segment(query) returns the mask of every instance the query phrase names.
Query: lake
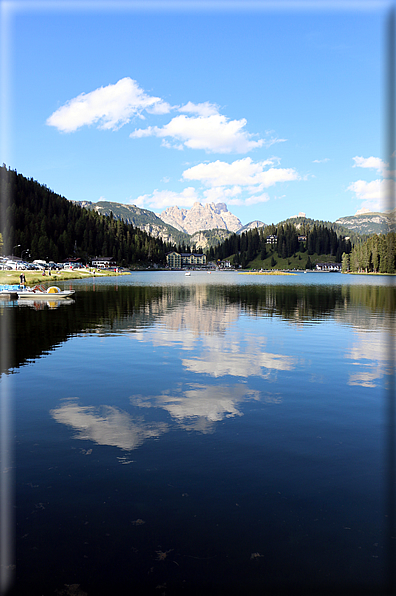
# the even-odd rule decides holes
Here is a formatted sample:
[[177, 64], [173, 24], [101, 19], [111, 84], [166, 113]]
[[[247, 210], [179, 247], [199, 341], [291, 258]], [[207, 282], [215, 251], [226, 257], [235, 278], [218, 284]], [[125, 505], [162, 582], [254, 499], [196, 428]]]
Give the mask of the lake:
[[[390, 278], [330, 273], [301, 273], [291, 276], [246, 276], [232, 272], [194, 273], [188, 278], [181, 272], [138, 272], [125, 276], [63, 283], [77, 291], [71, 303], [1, 302], [1, 320], [16, 347], [3, 358], [2, 391], [4, 487], [9, 491], [10, 506], [1, 521], [8, 524], [8, 552], [3, 545], [4, 576], [16, 580], [10, 594], [97, 596], [200, 594], [384, 594], [393, 589], [394, 537], [394, 382], [395, 288]], [[8, 420], [8, 447], [5, 443], [4, 420]]]

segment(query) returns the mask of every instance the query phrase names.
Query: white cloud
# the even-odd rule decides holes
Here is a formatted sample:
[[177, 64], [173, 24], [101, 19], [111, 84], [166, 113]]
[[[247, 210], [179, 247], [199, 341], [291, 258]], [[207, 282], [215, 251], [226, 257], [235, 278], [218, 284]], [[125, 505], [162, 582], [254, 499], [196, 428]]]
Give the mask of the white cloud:
[[325, 163], [329, 161], [329, 158], [325, 158], [323, 159], [317, 159], [313, 160], [313, 163]]
[[279, 162], [277, 157], [254, 163], [250, 157], [228, 163], [219, 160], [208, 163], [201, 163], [184, 171], [181, 178], [190, 181], [197, 181], [207, 187], [199, 192], [192, 187], [188, 187], [180, 193], [165, 190], [161, 191], [155, 190], [152, 195], [142, 195], [134, 202], [139, 206], [148, 206], [154, 208], [164, 208], [171, 205], [190, 207], [196, 202], [206, 203], [211, 202], [225, 202], [230, 205], [241, 206], [247, 206], [266, 202], [271, 199], [263, 190], [278, 183], [298, 180], [302, 179], [293, 168], [265, 168]]
[[47, 125], [53, 126], [63, 132], [72, 132], [86, 125], [98, 124], [98, 128], [115, 130], [129, 122], [132, 117], [141, 115], [142, 110], [155, 114], [169, 113], [171, 106], [159, 98], [150, 96], [143, 91], [136, 82], [129, 77], [125, 77], [114, 84], [99, 88], [89, 93], [83, 93], [67, 102], [50, 116], [46, 121]]
[[229, 153], [233, 152], [240, 153], [246, 153], [255, 148], [262, 147], [265, 143], [264, 139], [253, 140], [252, 135], [245, 131], [246, 120], [229, 120], [223, 115], [214, 113], [208, 116], [188, 117], [184, 114], [175, 117], [169, 123], [162, 127], [150, 126], [145, 129], [138, 129], [131, 133], [130, 138], [140, 138], [150, 136], [156, 136], [160, 138], [169, 138], [191, 149], [201, 149], [208, 152]]
[[257, 186], [261, 189], [274, 185], [274, 183], [300, 179], [298, 174], [293, 168], [277, 168], [263, 169], [267, 166], [273, 164], [273, 160], [269, 159], [261, 162], [255, 162], [254, 163], [250, 157], [235, 161], [230, 164], [219, 160], [209, 163], [202, 163], [188, 169], [183, 172], [183, 178], [187, 180], [196, 180], [213, 187], [218, 186], [238, 185], [243, 186]]
[[379, 179], [369, 182], [363, 180], [359, 180], [351, 184], [347, 189], [355, 192], [358, 199], [367, 200], [374, 200], [379, 202], [382, 199], [384, 190], [384, 181]]
[[234, 186], [230, 188], [225, 188], [220, 186], [204, 190], [203, 194], [205, 198], [205, 202], [211, 203], [212, 202], [229, 202], [232, 198], [241, 194], [242, 190], [241, 186]]
[[[246, 206], [266, 202], [270, 200], [269, 195], [265, 193], [260, 195], [252, 195], [244, 198], [240, 196], [245, 189], [237, 185], [229, 188], [221, 187], [215, 187], [208, 189], [203, 192], [204, 198], [204, 203], [208, 203], [225, 202], [229, 205], [240, 206]], [[250, 191], [254, 193], [255, 189]]]
[[241, 206], [249, 206], [261, 203], [267, 202], [270, 200], [270, 196], [266, 193], [262, 193], [264, 194], [256, 195], [252, 195], [245, 199], [232, 199], [228, 200], [228, 204], [230, 205]]
[[396, 173], [386, 169], [390, 166], [381, 159], [373, 156], [366, 158], [356, 155], [353, 159], [355, 163], [353, 167], [358, 167], [375, 170], [382, 175], [382, 179], [378, 179], [368, 182], [364, 180], [358, 180], [351, 184], [347, 189], [355, 193], [357, 199], [363, 201], [361, 208], [357, 211], [356, 215], [372, 211], [378, 211], [393, 207], [393, 199], [395, 191], [395, 182], [393, 179]]
[[351, 184], [347, 189], [355, 193], [358, 200], [362, 200], [361, 209], [365, 209], [369, 211], [377, 211], [387, 207], [387, 203], [391, 198], [394, 191], [394, 181], [377, 179], [376, 180], [369, 182], [363, 180], [359, 180]]
[[156, 189], [151, 195], [148, 194], [139, 196], [136, 200], [132, 201], [139, 207], [151, 208], [158, 209], [164, 209], [170, 206], [176, 205], [180, 207], [190, 207], [199, 200], [196, 190], [192, 187], [187, 187], [180, 193], [168, 190], [164, 190], [160, 191]]
[[190, 113], [197, 114], [200, 116], [207, 117], [218, 113], [218, 106], [214, 104], [207, 102], [196, 104], [190, 101], [182, 107], [180, 107], [178, 111], [184, 113]]
[[365, 168], [374, 169], [383, 174], [388, 166], [384, 161], [377, 157], [372, 156], [368, 158], [364, 158], [359, 156], [355, 156], [357, 157], [353, 157], [354, 163], [353, 167], [358, 167]]

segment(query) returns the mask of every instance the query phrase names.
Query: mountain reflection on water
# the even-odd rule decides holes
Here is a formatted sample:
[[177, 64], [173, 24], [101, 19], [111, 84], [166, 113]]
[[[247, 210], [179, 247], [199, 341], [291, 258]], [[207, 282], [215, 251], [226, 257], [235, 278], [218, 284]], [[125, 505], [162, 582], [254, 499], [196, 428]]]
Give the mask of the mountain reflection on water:
[[143, 594], [190, 595], [249, 594], [378, 594], [387, 587], [387, 567], [392, 550], [386, 537], [389, 504], [386, 499], [384, 394], [389, 386], [393, 364], [388, 342], [394, 339], [395, 289], [379, 284], [336, 283], [337, 277], [306, 276], [308, 283], [289, 282], [247, 283], [234, 276], [231, 283], [194, 283], [194, 276], [173, 283], [159, 284], [160, 276], [148, 276], [146, 285], [134, 277], [121, 283], [75, 284], [76, 301], [61, 308], [37, 310], [9, 305], [2, 310], [14, 317], [15, 354], [11, 366], [16, 425], [16, 494], [17, 594], [61, 594], [73, 590], [92, 596]]
[[[181, 357], [181, 365], [187, 371], [201, 377], [205, 375], [214, 378], [228, 377], [248, 380], [253, 377], [276, 381], [278, 371], [292, 371], [299, 366], [304, 368], [304, 358], [266, 351], [267, 337], [260, 335], [248, 335], [232, 330], [233, 325], [245, 312], [250, 317], [279, 317], [288, 322], [314, 324], [329, 318], [340, 324], [356, 327], [355, 342], [343, 350], [345, 359], [351, 362], [348, 384], [374, 388], [387, 373], [389, 358], [385, 332], [381, 333], [381, 325], [387, 325], [383, 318], [391, 315], [394, 304], [394, 291], [386, 287], [344, 287], [271, 286], [267, 287], [238, 286], [232, 287], [198, 285], [190, 287], [121, 287], [82, 294], [79, 298], [79, 308], [71, 312], [76, 318], [81, 317], [80, 333], [92, 333], [107, 336], [117, 334], [133, 333], [136, 341], [156, 346], [178, 347], [187, 354]], [[180, 428], [206, 433], [214, 431], [214, 423], [235, 416], [241, 416], [240, 404], [247, 400], [261, 400], [276, 404], [282, 401], [281, 395], [274, 393], [264, 393], [240, 383], [212, 386], [197, 382], [175, 387], [158, 395], [132, 395], [129, 402], [142, 413], [133, 417], [130, 413], [109, 405], [99, 407], [79, 405], [77, 399], [68, 399], [59, 407], [51, 410], [51, 414], [56, 421], [73, 428], [76, 432], [74, 438], [93, 441], [98, 444], [116, 446], [124, 450], [132, 450], [140, 446], [146, 439], [158, 438], [169, 430], [169, 422], [145, 421], [144, 414], [149, 409], [162, 408]], [[311, 381], [321, 383], [321, 378], [312, 373]], [[366, 330], [377, 329], [377, 334], [367, 336]], [[377, 320], [372, 314], [382, 315]]]
[[[342, 324], [347, 324], [362, 329], [378, 329], [378, 325], [388, 328], [396, 307], [395, 288], [386, 285], [358, 286], [333, 285], [323, 286], [288, 285], [250, 286], [219, 286], [203, 284], [189, 287], [177, 286], [135, 286], [119, 285], [99, 287], [96, 291], [78, 291], [77, 300], [60, 309], [44, 309], [37, 311], [27, 308], [12, 308], [12, 321], [9, 327], [10, 332], [8, 368], [14, 368], [44, 354], [73, 336], [82, 333], [109, 333], [136, 332], [156, 324], [159, 320], [169, 329], [187, 331], [184, 342], [199, 334], [219, 335], [244, 312], [251, 316], [280, 317], [287, 321], [304, 324], [314, 324], [328, 318], [333, 318]], [[0, 310], [0, 324], [9, 307], [3, 304]]]

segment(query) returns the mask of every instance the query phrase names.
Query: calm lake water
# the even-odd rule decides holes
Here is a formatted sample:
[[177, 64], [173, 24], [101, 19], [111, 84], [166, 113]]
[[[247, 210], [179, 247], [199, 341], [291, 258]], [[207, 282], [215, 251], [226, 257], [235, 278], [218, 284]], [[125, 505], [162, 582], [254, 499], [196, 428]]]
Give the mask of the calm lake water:
[[393, 344], [395, 328], [395, 288], [388, 278], [312, 273], [289, 276], [247, 276], [234, 273], [141, 273], [126, 276], [64, 283], [76, 290], [74, 302], [64, 304], [2, 303], [0, 313], [12, 316], [11, 331], [15, 345], [0, 384], [11, 408], [14, 459], [15, 587], [12, 594], [93, 596], [155, 594], [370, 594], [389, 593], [395, 546], [392, 507], [392, 454]]

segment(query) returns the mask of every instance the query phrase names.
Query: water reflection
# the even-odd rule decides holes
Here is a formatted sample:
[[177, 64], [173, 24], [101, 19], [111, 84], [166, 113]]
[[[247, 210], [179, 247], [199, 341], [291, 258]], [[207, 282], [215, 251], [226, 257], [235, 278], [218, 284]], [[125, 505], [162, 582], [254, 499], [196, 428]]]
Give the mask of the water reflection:
[[[136, 333], [141, 338], [147, 339], [147, 331], [156, 329], [149, 339], [156, 345], [172, 345], [177, 341], [186, 349], [193, 349], [195, 338], [202, 336], [216, 338], [217, 346], [209, 346], [210, 350], [217, 349], [222, 353], [222, 362], [209, 363], [204, 355], [186, 360], [186, 366], [205, 369], [212, 375], [231, 374], [238, 367], [237, 352], [231, 345], [222, 346], [219, 338], [240, 319], [242, 312], [250, 317], [278, 317], [290, 323], [310, 325], [331, 319], [342, 325], [349, 325], [357, 329], [380, 329], [393, 332], [395, 312], [395, 289], [389, 286], [301, 285], [234, 285], [222, 286], [201, 284], [194, 286], [104, 286], [94, 292], [90, 286], [86, 291], [77, 291], [76, 301], [67, 308], [47, 309], [43, 311], [6, 305], [0, 310], [0, 326], [6, 314], [12, 311], [13, 317], [9, 344], [10, 358], [9, 367], [16, 367], [49, 351], [73, 335], [84, 333], [93, 333], [105, 335], [117, 333]], [[254, 357], [256, 371], [248, 374], [263, 374], [263, 369], [283, 370], [295, 367], [296, 361], [271, 352], [266, 355], [262, 343], [257, 349], [250, 347], [243, 353], [249, 361]]]
[[[270, 325], [273, 315], [289, 323], [296, 320], [306, 322], [332, 320], [337, 324], [353, 328], [352, 343], [340, 348], [336, 355], [326, 354], [328, 370], [336, 370], [340, 358], [349, 364], [346, 382], [349, 386], [376, 387], [387, 372], [389, 361], [386, 338], [392, 322], [393, 290], [386, 288], [368, 287], [361, 295], [357, 289], [337, 286], [202, 286], [153, 288], [123, 287], [95, 292], [83, 293], [70, 311], [73, 315], [76, 330], [80, 320], [80, 332], [97, 334], [110, 339], [115, 334], [130, 335], [131, 342], [126, 353], [118, 356], [118, 367], [127, 369], [133, 361], [133, 354], [145, 349], [148, 354], [152, 348], [171, 348], [171, 362], [188, 376], [188, 383], [173, 376], [162, 375], [163, 392], [153, 395], [134, 394], [129, 397], [130, 404], [138, 412], [137, 416], [112, 405], [97, 407], [70, 400], [50, 412], [55, 420], [76, 430], [75, 438], [88, 439], [102, 445], [113, 445], [125, 450], [135, 449], [149, 439], [158, 438], [169, 430], [171, 424], [184, 429], [205, 433], [213, 432], [216, 424], [223, 419], [243, 415], [241, 404], [248, 401], [281, 403], [281, 392], [258, 391], [252, 387], [255, 378], [271, 382], [287, 377], [289, 383], [294, 374], [305, 375], [306, 382], [323, 385], [328, 382], [327, 371], [323, 372], [315, 359], [315, 343], [308, 359], [302, 343], [278, 342]], [[158, 355], [141, 371], [141, 375], [162, 376], [156, 366], [169, 366], [166, 357]], [[228, 384], [216, 385], [204, 382], [205, 377], [213, 380], [225, 377], [231, 378]], [[261, 320], [261, 326], [253, 330], [248, 326], [252, 318]], [[155, 421], [161, 411], [169, 417], [166, 421]], [[372, 330], [375, 318], [378, 329]]]
[[235, 334], [225, 339], [215, 337], [203, 342], [201, 353], [182, 360], [183, 365], [187, 370], [200, 374], [205, 374], [215, 377], [220, 377], [228, 375], [245, 378], [256, 376], [268, 379], [273, 371], [281, 371], [292, 370], [297, 364], [298, 358], [272, 353], [265, 351], [266, 339], [261, 337], [240, 338]]
[[28, 299], [18, 300], [18, 307], [28, 307], [33, 308], [35, 311], [49, 309], [53, 310], [58, 308], [61, 306], [72, 305], [75, 301], [70, 298], [65, 298], [60, 300], [51, 300], [47, 301], [39, 300], [32, 300]]
[[238, 384], [231, 386], [215, 386], [195, 384], [186, 389], [179, 388], [174, 391], [164, 391], [161, 395], [153, 397], [131, 396], [130, 400], [133, 405], [142, 408], [161, 408], [169, 413], [172, 418], [183, 428], [187, 430], [193, 430], [205, 433], [214, 431], [213, 423], [223, 419], [242, 415], [242, 412], [238, 409], [238, 405], [245, 400], [260, 400], [260, 393], [256, 390], [251, 390], [244, 384]]
[[[90, 593], [131, 593], [144, 584], [152, 594], [167, 583], [182, 586], [182, 591], [193, 594], [198, 577], [208, 586], [214, 577], [220, 586], [237, 585], [241, 593], [252, 585], [278, 588], [286, 579], [290, 594], [310, 577], [317, 586], [370, 579], [371, 585], [381, 580], [384, 556], [383, 526], [386, 514], [380, 495], [384, 483], [382, 439], [384, 435], [382, 388], [386, 383], [390, 358], [386, 346], [394, 326], [393, 289], [372, 287], [362, 292], [340, 285], [312, 287], [276, 284], [269, 286], [120, 286], [81, 291], [67, 309], [36, 311], [14, 307], [15, 335], [20, 341], [15, 363], [54, 350], [48, 357], [14, 374], [17, 419], [18, 503], [16, 510], [20, 561], [18, 575], [41, 582], [51, 568], [57, 583], [36, 593], [56, 593], [56, 587], [80, 580]], [[108, 573], [110, 580], [125, 582], [127, 592], [104, 584], [102, 592], [89, 585], [93, 576], [103, 583]], [[40, 506], [33, 516], [32, 503]]]
[[[231, 386], [216, 386], [191, 384], [185, 389], [179, 387], [173, 391], [167, 390], [157, 396], [132, 395], [129, 403], [143, 411], [149, 409], [161, 409], [168, 413], [171, 419], [182, 429], [206, 434], [214, 431], [214, 423], [226, 418], [243, 415], [237, 406], [245, 400], [260, 400], [260, 391], [249, 389], [244, 383]], [[88, 440], [100, 445], [114, 446], [129, 451], [138, 448], [148, 439], [158, 438], [169, 430], [169, 423], [152, 421], [147, 422], [144, 416], [133, 416], [129, 413], [113, 406], [108, 405], [97, 407], [79, 405], [77, 398], [66, 399], [60, 407], [50, 410], [50, 414], [57, 422], [73, 428], [76, 432], [73, 439]], [[266, 401], [279, 403], [279, 398], [270, 399], [267, 394]]]
[[133, 450], [141, 445], [148, 439], [157, 438], [168, 430], [168, 425], [164, 423], [148, 423], [141, 419], [135, 419], [128, 413], [112, 406], [103, 406], [99, 411], [92, 406], [80, 406], [74, 398], [61, 406], [50, 411], [51, 416], [58, 422], [71, 427], [77, 431], [73, 438], [78, 439], [89, 440], [100, 445], [116, 446], [123, 450]]
[[360, 370], [352, 369], [349, 375], [348, 385], [359, 385], [365, 387], [376, 387], [381, 379], [387, 374], [391, 374], [390, 365], [392, 365], [391, 358], [389, 351], [389, 345], [386, 332], [381, 330], [376, 333], [358, 331], [356, 334], [357, 340], [350, 349], [346, 351], [345, 357], [351, 361], [352, 366], [356, 367], [360, 367]]

